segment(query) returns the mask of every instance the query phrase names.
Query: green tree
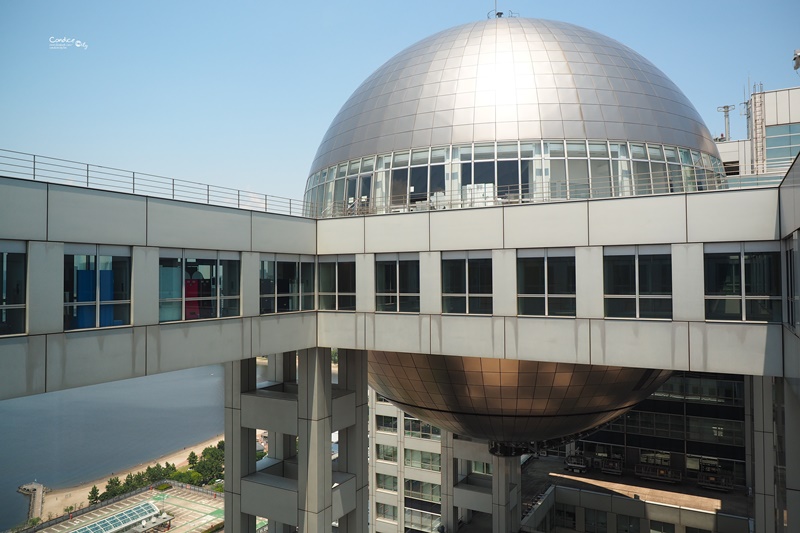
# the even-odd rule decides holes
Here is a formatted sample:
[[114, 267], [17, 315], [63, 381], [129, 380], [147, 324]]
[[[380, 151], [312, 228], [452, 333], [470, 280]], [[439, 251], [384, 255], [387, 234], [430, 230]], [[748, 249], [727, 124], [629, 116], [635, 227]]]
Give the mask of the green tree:
[[188, 457], [188, 463], [191, 469], [193, 467], [198, 463], [198, 458], [194, 451], [191, 451]]
[[95, 504], [100, 502], [100, 495], [99, 490], [96, 485], [93, 485], [90, 491], [88, 496], [88, 500], [90, 504]]
[[130, 492], [136, 488], [134, 482], [134, 477], [132, 473], [128, 473], [123, 484], [122, 488], [122, 492], [126, 493]]
[[220, 440], [217, 444], [217, 449], [218, 449], [224, 452], [225, 447], [225, 443], [224, 440]]
[[107, 481], [105, 492], [111, 497], [117, 496], [123, 492], [122, 484], [118, 476], [114, 476]]

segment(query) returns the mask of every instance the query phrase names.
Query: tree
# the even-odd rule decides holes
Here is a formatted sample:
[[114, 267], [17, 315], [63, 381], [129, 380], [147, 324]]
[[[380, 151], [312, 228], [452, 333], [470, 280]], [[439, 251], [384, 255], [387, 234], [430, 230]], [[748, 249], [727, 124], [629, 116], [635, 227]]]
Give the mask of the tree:
[[224, 452], [225, 447], [225, 443], [224, 440], [220, 440], [217, 444], [217, 449], [218, 449]]
[[93, 485], [89, 493], [88, 498], [89, 503], [93, 505], [100, 502], [100, 495], [98, 487], [95, 485]]
[[198, 463], [198, 458], [194, 451], [191, 451], [188, 457], [188, 463], [191, 469], [193, 467]]
[[107, 481], [106, 488], [106, 493], [111, 497], [117, 496], [123, 492], [122, 484], [118, 476], [114, 476]]
[[135, 489], [134, 481], [134, 477], [132, 473], [128, 473], [123, 484], [122, 491], [122, 492], [126, 493], [131, 491]]

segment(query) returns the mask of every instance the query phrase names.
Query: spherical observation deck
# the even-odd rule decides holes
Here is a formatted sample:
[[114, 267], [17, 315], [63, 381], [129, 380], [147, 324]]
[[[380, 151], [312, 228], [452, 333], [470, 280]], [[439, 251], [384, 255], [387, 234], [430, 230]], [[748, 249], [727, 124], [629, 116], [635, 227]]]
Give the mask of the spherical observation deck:
[[[645, 58], [611, 38], [567, 23], [529, 19], [490, 19], [449, 29], [414, 44], [385, 63], [360, 85], [335, 117], [318, 150], [306, 188], [306, 203], [310, 216], [330, 217], [689, 192], [727, 187], [715, 144], [696, 110], [674, 84]], [[657, 389], [671, 374], [661, 370], [373, 351], [369, 355], [369, 380], [376, 391], [412, 415], [461, 435], [489, 440], [493, 454], [514, 455], [527, 450], [531, 442], [556, 442], [584, 434], [620, 415]]]
[[727, 187], [717, 149], [702, 119], [683, 93], [653, 64], [623, 44], [588, 29], [561, 22], [519, 18], [485, 20], [445, 30], [408, 47], [379, 68], [357, 88], [333, 120], [317, 151], [306, 187], [305, 201], [310, 215], [322, 217], [533, 202], [669, 193]]

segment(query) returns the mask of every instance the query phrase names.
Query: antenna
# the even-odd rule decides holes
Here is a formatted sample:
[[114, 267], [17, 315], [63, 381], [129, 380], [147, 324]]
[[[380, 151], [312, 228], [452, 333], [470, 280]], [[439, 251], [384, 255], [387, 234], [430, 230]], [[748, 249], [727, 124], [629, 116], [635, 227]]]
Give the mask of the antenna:
[[[497, 0], [494, 0], [494, 9], [487, 12], [487, 19], [496, 18], [502, 18], [507, 14], [501, 11], [498, 11], [497, 4]], [[513, 18], [518, 16], [518, 14], [510, 10], [508, 10], [507, 16]]]
[[735, 109], [735, 105], [726, 105], [717, 107], [717, 112], [724, 112], [725, 128], [725, 141], [730, 140], [730, 125], [729, 114], [731, 110]]

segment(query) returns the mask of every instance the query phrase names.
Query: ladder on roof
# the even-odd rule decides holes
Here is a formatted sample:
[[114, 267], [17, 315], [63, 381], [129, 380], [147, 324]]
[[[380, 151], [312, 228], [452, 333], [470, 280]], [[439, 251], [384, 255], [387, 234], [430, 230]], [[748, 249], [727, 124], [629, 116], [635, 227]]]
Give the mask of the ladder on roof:
[[764, 100], [763, 85], [761, 85], [759, 92], [755, 92], [759, 85], [754, 85], [753, 89], [754, 91], [751, 97], [753, 104], [753, 133], [752, 144], [754, 152], [753, 161], [754, 170], [756, 174], [764, 173], [766, 169], [765, 138], [764, 107]]

